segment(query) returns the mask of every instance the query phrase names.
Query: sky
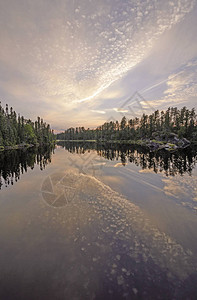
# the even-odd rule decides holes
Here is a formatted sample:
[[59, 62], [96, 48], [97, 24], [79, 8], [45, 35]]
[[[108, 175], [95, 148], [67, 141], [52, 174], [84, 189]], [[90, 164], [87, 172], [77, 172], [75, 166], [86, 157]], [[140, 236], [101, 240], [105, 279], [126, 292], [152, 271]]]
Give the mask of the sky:
[[0, 0], [0, 99], [3, 106], [7, 103], [24, 116], [33, 120], [40, 116], [58, 132], [70, 127], [76, 127], [81, 126], [93, 128], [111, 120], [120, 120], [124, 114], [128, 119], [146, 113], [151, 113], [157, 109], [163, 110], [171, 106], [181, 107], [185, 105], [190, 108], [196, 107], [197, 99], [197, 0], [70, 0]]

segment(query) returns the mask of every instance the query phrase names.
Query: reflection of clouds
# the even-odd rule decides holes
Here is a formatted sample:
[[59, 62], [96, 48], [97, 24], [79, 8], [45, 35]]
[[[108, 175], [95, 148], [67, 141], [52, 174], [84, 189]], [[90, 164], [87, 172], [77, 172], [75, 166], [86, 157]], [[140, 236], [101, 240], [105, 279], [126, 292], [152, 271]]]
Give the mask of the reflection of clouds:
[[[143, 272], [147, 272], [149, 264], [145, 264], [150, 260], [162, 269], [169, 278], [183, 279], [193, 272], [194, 266], [192, 262], [192, 253], [185, 252], [181, 245], [174, 241], [171, 237], [160, 231], [147, 219], [139, 208], [131, 202], [94, 177], [81, 174], [74, 172], [65, 172], [65, 184], [71, 183], [70, 188], [77, 183], [78, 189], [75, 195], [75, 199], [66, 207], [66, 211], [59, 211], [57, 224], [62, 224], [62, 216], [64, 221], [66, 230], [68, 230], [71, 221], [76, 215], [77, 208], [80, 211], [77, 215], [78, 220], [75, 220], [76, 228], [80, 218], [80, 234], [86, 240], [86, 244], [81, 243], [82, 249], [88, 255], [93, 255], [89, 252], [88, 241], [92, 239], [92, 234], [96, 227], [96, 235], [94, 234], [94, 242], [105, 245], [104, 250], [100, 252], [100, 259], [103, 258], [104, 266], [109, 263], [111, 267], [110, 272], [113, 267], [111, 262], [118, 264], [124, 265], [124, 257], [129, 265], [133, 260], [146, 265]], [[73, 240], [78, 239], [78, 232], [73, 230]], [[106, 247], [106, 236], [108, 240], [110, 247]], [[125, 289], [128, 287], [125, 283]], [[78, 256], [79, 261], [81, 256]], [[127, 278], [122, 281], [125, 282]], [[149, 276], [151, 276], [148, 270]]]
[[[9, 278], [13, 269], [19, 280], [19, 286], [24, 290], [29, 287], [29, 282], [23, 280], [24, 274], [32, 282], [43, 282], [43, 271], [48, 270], [49, 277], [45, 277], [47, 286], [50, 275], [58, 279], [54, 295], [60, 292], [59, 286], [63, 291], [63, 297], [81, 299], [81, 295], [86, 295], [88, 299], [93, 299], [97, 294], [100, 299], [101, 292], [105, 289], [104, 299], [116, 298], [118, 290], [121, 299], [126, 292], [131, 299], [134, 292], [143, 295], [150, 298], [154, 289], [155, 300], [161, 298], [161, 293], [173, 295], [170, 299], [181, 298], [183, 288], [187, 292], [189, 276], [196, 271], [195, 257], [191, 251], [186, 250], [172, 238], [159, 230], [149, 221], [137, 206], [93, 177], [67, 171], [63, 184], [78, 185], [79, 189], [74, 198], [64, 207], [57, 210], [50, 207], [36, 194], [27, 205], [20, 206], [20, 209], [8, 210], [8, 214], [2, 214], [1, 219], [2, 228], [7, 228], [1, 238], [7, 243], [1, 248], [2, 255], [9, 258], [10, 251], [14, 252], [10, 272], [6, 272], [8, 261], [4, 260], [2, 271], [2, 277]], [[114, 292], [113, 297], [106, 287], [110, 287]], [[57, 265], [61, 267], [58, 272], [54, 275]], [[47, 259], [43, 261], [43, 256], [39, 253], [44, 253]], [[41, 266], [39, 270], [42, 276], [38, 277], [38, 266]], [[3, 280], [3, 285], [8, 281]], [[51, 250], [51, 244], [55, 246]], [[49, 292], [54, 291], [49, 288]], [[47, 269], [50, 264], [51, 268]]]
[[114, 165], [115, 168], [119, 167], [123, 167], [124, 166], [128, 164], [126, 163], [125, 162], [123, 166], [123, 163], [118, 163]]
[[191, 208], [196, 210], [197, 209], [196, 205], [197, 197], [197, 187], [196, 189], [197, 181], [197, 177], [196, 175], [190, 176], [186, 174], [183, 176], [177, 175], [176, 177], [168, 178], [163, 178], [162, 180], [164, 184], [164, 191], [166, 195], [175, 197], [176, 198], [181, 200], [183, 205]]
[[153, 169], [143, 169], [138, 171], [140, 172], [138, 173], [150, 173], [154, 174], [155, 173]]
[[164, 187], [164, 191], [166, 195], [175, 196], [173, 197], [179, 198], [181, 194], [183, 197], [183, 195], [186, 196], [186, 192], [183, 190], [179, 184], [179, 182], [175, 182], [173, 177], [173, 181], [172, 179], [165, 179], [161, 180], [166, 184]]

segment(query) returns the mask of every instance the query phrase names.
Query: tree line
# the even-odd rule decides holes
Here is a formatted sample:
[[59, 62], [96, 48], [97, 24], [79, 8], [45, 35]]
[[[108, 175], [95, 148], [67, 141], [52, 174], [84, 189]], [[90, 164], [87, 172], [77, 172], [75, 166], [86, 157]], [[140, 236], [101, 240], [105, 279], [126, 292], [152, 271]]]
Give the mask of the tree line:
[[1, 106], [1, 101], [0, 104], [0, 147], [11, 146], [23, 144], [39, 144], [39, 145], [52, 143], [54, 140], [54, 134], [52, 129], [51, 131], [50, 125], [43, 121], [43, 119], [39, 117], [37, 119], [34, 123], [31, 119], [26, 119], [15, 112], [11, 106], [10, 110], [7, 103], [5, 109]]
[[102, 141], [117, 140], [126, 140], [151, 139], [159, 136], [159, 139], [166, 140], [171, 133], [177, 134], [181, 138], [186, 138], [197, 141], [197, 116], [193, 107], [191, 110], [184, 106], [183, 108], [179, 109], [176, 107], [170, 107], [165, 111], [161, 111], [157, 110], [153, 113], [149, 115], [144, 113], [140, 118], [136, 117], [131, 119], [127, 119], [124, 115], [119, 123], [119, 121], [114, 121], [106, 122], [102, 125], [94, 129], [86, 129], [83, 127], [70, 128], [61, 133], [57, 134], [57, 140], [98, 140]]

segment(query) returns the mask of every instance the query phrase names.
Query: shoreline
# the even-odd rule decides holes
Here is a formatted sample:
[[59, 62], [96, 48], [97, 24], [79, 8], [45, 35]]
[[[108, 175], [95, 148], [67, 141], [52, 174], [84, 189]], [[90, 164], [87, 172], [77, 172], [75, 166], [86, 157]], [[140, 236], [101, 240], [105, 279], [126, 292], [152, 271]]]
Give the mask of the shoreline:
[[20, 144], [12, 146], [0, 146], [0, 152], [11, 150], [26, 149], [32, 148], [34, 147], [55, 145], [59, 142], [63, 142], [82, 143], [86, 143], [107, 144], [127, 145], [131, 145], [144, 147], [152, 151], [165, 150], [169, 152], [173, 152], [178, 150], [182, 150], [190, 146], [197, 146], [197, 142], [195, 141], [188, 141], [184, 144], [182, 140], [180, 140], [183, 144], [180, 146], [175, 143], [171, 143], [170, 141], [148, 140], [107, 140], [109, 141], [103, 140], [55, 140], [57, 141], [52, 143], [46, 144]]
[[38, 143], [34, 144], [21, 144], [10, 146], [0, 146], [0, 152], [12, 150], [27, 149], [35, 147], [50, 145], [54, 145], [56, 143], [41, 144]]
[[103, 140], [58, 140], [55, 142], [72, 142], [76, 143], [76, 142], [80, 143], [85, 142], [83, 143], [89, 142], [99, 144], [109, 144], [128, 145], [132, 145], [145, 147], [152, 151], [164, 150], [170, 152], [180, 150], [182, 150], [190, 146], [194, 146], [197, 145], [197, 142], [187, 141], [189, 140], [184, 139], [177, 141], [180, 143], [174, 143], [170, 141], [149, 140], [107, 140], [109, 141]]

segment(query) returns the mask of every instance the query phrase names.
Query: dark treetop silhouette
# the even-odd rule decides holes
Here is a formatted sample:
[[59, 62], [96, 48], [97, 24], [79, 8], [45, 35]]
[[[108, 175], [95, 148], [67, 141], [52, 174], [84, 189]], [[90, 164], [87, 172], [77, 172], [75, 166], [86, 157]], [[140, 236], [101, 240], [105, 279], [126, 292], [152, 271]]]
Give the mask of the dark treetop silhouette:
[[141, 118], [136, 117], [132, 119], [127, 120], [125, 116], [123, 117], [121, 121], [115, 121], [106, 122], [101, 126], [100, 126], [95, 129], [86, 129], [83, 127], [70, 128], [59, 134], [57, 134], [57, 140], [89, 140], [106, 141], [104, 142], [112, 141], [116, 141], [120, 140], [125, 141], [133, 140], [135, 141], [140, 139], [144, 140], [149, 139], [154, 139], [160, 141], [167, 141], [173, 136], [178, 143], [180, 139], [186, 138], [192, 141], [197, 141], [197, 116], [193, 107], [190, 111], [188, 108], [184, 107], [180, 110], [176, 107], [172, 107], [160, 112], [157, 110], [153, 113], [149, 115], [143, 114]]

